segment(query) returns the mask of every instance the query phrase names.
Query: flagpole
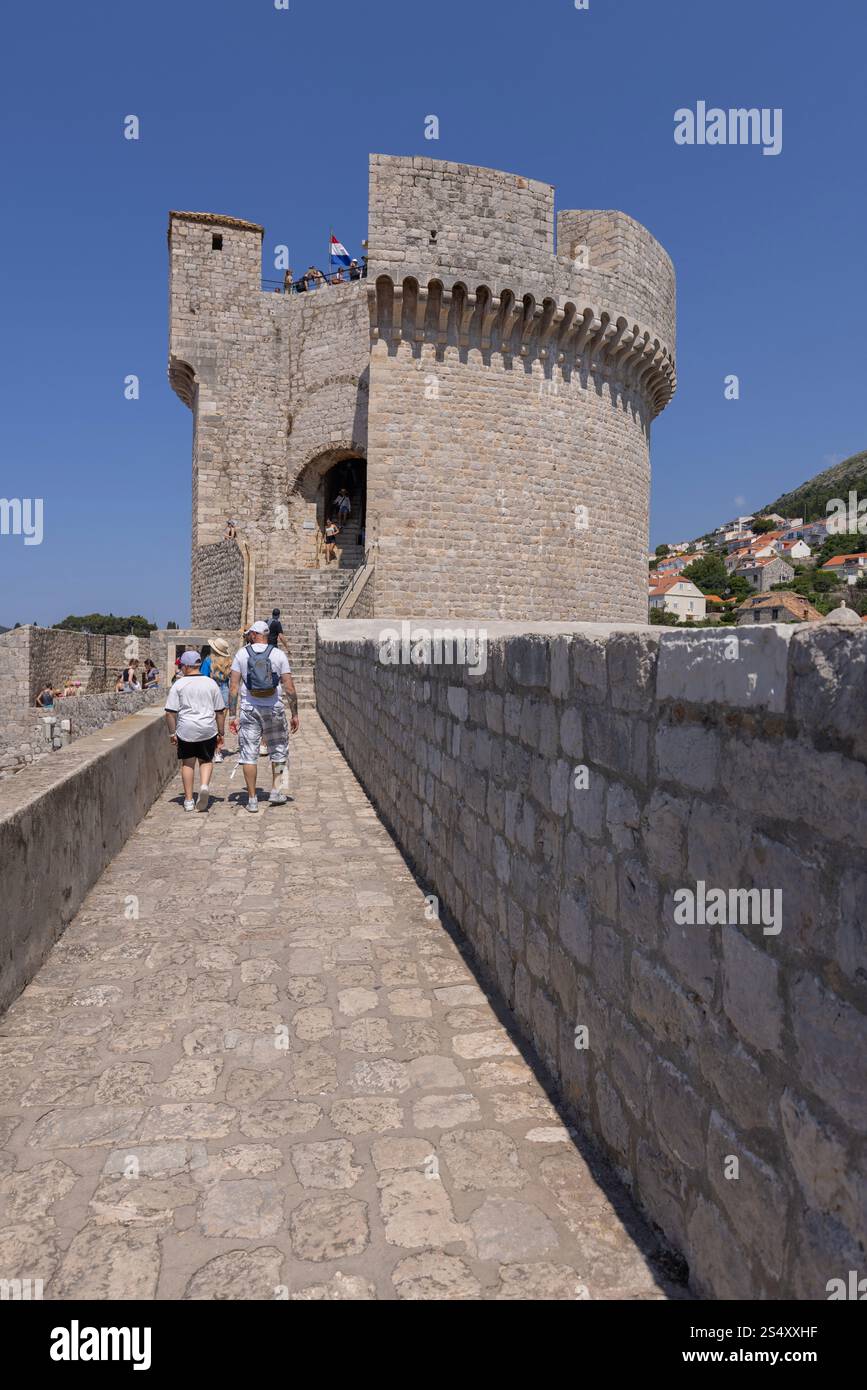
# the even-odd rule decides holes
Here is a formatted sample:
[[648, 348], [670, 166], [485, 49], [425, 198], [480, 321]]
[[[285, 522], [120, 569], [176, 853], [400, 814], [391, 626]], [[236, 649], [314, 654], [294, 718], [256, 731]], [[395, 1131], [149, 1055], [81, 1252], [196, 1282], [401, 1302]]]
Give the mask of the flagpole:
[[332, 249], [333, 227], [331, 227], [329, 233], [329, 285], [330, 283], [330, 276], [333, 270], [332, 259], [333, 261], [332, 253]]

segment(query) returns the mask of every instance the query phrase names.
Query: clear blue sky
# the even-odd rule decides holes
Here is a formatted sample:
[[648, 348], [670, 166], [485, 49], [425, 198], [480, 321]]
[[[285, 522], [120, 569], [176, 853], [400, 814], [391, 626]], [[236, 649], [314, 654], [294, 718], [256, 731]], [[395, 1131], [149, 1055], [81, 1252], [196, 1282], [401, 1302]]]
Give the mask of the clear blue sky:
[[[570, 0], [373, 0], [368, 4], [295, 0], [282, 12], [269, 0], [148, 0], [141, 4], [15, 0], [4, 13], [0, 81], [3, 163], [0, 497], [44, 497], [45, 537], [41, 547], [0, 535], [0, 624], [59, 621], [67, 612], [140, 612], [161, 623], [188, 619], [191, 417], [166, 384], [166, 222], [169, 208], [219, 211], [264, 223], [266, 248], [285, 241], [295, 265], [322, 262], [330, 224], [354, 254], [366, 232], [367, 153], [419, 154], [511, 170], [556, 184], [559, 207], [621, 208], [647, 225], [671, 253], [678, 274], [678, 395], [654, 427], [652, 539], [679, 539], [766, 502], [833, 461], [867, 446], [863, 319], [865, 280], [865, 11], [850, 0], [594, 0], [584, 13]], [[783, 153], [767, 158], [758, 147], [677, 147], [673, 111], [701, 100], [711, 105], [783, 108]], [[141, 400], [124, 401], [122, 380], [131, 372], [141, 378]], [[122, 119], [132, 112], [142, 120], [138, 143], [123, 139]], [[723, 400], [725, 374], [740, 375], [741, 400]], [[427, 114], [441, 119], [439, 142], [423, 139]]]

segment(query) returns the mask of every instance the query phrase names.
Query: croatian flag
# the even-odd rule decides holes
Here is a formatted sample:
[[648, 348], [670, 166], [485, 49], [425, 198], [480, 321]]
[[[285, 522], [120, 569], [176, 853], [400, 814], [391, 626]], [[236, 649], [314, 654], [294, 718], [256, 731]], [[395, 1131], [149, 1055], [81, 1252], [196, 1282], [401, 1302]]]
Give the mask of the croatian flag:
[[332, 264], [336, 262], [344, 267], [350, 266], [350, 258], [343, 244], [332, 234], [330, 244], [330, 252]]

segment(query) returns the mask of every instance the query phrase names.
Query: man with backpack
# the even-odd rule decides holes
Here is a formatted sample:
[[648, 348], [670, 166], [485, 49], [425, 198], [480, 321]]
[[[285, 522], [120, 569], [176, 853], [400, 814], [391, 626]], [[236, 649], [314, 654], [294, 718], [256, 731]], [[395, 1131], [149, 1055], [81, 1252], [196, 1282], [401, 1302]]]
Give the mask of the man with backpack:
[[[286, 655], [268, 641], [268, 625], [263, 622], [255, 622], [247, 632], [247, 643], [236, 654], [231, 667], [229, 702], [232, 718], [230, 728], [239, 734], [240, 761], [248, 793], [247, 810], [258, 812], [257, 769], [260, 743], [265, 742], [272, 767], [272, 788], [269, 799], [271, 804], [284, 804], [289, 798], [277, 785], [279, 777], [285, 772], [288, 755], [286, 715], [280, 697], [281, 686], [291, 713], [291, 733], [296, 733], [299, 727], [297, 695]], [[240, 690], [240, 720], [236, 717]]]

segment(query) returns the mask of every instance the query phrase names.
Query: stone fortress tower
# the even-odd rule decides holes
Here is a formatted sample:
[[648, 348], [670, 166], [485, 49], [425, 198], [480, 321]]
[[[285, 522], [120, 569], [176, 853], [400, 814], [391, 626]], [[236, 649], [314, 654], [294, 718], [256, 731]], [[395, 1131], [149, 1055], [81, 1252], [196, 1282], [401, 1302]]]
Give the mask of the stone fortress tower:
[[[194, 415], [192, 604], [194, 624], [236, 626], [252, 604], [258, 617], [275, 603], [313, 616], [328, 615], [367, 550], [369, 560], [355, 614], [467, 619], [646, 621], [650, 423], [674, 393], [675, 284], [670, 258], [644, 227], [617, 211], [560, 211], [555, 228], [553, 187], [515, 175], [426, 158], [373, 155], [370, 162], [369, 271], [366, 279], [305, 294], [280, 295], [262, 286], [262, 226], [216, 214], [175, 212], [170, 215], [170, 380]], [[320, 531], [340, 485], [349, 489], [354, 506], [336, 567], [324, 570]], [[227, 518], [236, 521], [242, 548], [221, 540]]]

